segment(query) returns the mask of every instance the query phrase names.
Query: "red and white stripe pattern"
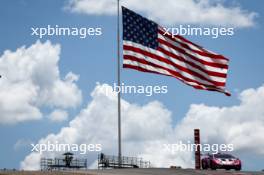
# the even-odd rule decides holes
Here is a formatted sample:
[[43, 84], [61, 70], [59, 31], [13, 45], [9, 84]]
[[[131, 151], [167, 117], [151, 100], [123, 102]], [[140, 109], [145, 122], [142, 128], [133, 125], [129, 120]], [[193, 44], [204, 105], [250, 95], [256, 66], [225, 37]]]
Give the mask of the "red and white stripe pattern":
[[169, 33], [164, 31], [160, 26], [158, 29], [158, 45], [157, 50], [132, 41], [123, 40], [123, 67], [126, 68], [134, 69], [139, 71], [155, 73], [174, 77], [180, 80], [186, 84], [191, 86], [197, 89], [205, 90], [216, 91], [224, 93], [229, 96], [231, 96], [229, 92], [225, 90], [226, 81], [227, 77], [228, 65], [229, 60], [223, 56], [212, 52], [201, 47], [195, 44], [181, 36], [177, 35], [173, 35]]

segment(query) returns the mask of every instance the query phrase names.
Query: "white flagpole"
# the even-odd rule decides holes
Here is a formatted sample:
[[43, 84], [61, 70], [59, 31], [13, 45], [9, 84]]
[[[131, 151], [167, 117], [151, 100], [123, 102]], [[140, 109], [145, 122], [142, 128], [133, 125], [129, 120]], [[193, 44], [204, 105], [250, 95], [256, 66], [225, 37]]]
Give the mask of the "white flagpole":
[[[119, 168], [121, 167], [122, 161], [121, 137], [121, 88], [120, 91], [118, 93], [118, 158]], [[121, 0], [117, 0], [117, 56], [118, 60], [117, 69], [117, 75], [118, 87], [120, 87], [120, 29], [119, 25], [120, 15], [120, 10], [119, 6], [120, 2], [119, 1]]]

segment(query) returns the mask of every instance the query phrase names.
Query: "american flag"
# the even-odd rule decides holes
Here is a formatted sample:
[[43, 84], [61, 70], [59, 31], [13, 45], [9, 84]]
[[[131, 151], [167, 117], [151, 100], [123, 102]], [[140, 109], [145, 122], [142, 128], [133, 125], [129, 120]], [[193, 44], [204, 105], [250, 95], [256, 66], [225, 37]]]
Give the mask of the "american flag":
[[209, 51], [179, 35], [173, 35], [167, 32], [160, 26], [154, 22], [145, 18], [122, 6], [123, 30], [123, 67], [137, 70], [139, 71], [160, 74], [174, 77], [180, 80], [184, 83], [198, 89], [222, 92], [229, 96], [229, 92], [225, 90], [228, 67], [229, 60], [223, 56]]

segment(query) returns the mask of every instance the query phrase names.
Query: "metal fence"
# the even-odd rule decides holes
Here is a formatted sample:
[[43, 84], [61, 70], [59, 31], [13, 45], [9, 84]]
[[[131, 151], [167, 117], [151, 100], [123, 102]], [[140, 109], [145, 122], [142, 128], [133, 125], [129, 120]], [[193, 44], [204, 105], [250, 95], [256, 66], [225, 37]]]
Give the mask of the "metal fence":
[[68, 165], [64, 158], [59, 159], [61, 158], [50, 159], [48, 158], [41, 158], [41, 163], [40, 161], [41, 166], [41, 170], [43, 171], [56, 170], [62, 170], [79, 169], [87, 169], [87, 159], [73, 159]]
[[122, 156], [120, 161], [119, 163], [119, 158], [118, 156], [106, 155], [102, 153], [98, 155], [98, 168], [150, 168], [151, 164], [150, 161], [145, 161], [141, 158], [134, 157], [130, 157]]

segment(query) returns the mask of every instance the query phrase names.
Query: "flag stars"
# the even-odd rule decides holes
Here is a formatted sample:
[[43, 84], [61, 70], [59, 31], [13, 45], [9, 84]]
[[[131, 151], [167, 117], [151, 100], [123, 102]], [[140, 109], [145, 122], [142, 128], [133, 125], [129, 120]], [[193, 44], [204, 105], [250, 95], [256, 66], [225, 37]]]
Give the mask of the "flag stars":
[[133, 12], [129, 10], [124, 8], [123, 11], [123, 39], [129, 41], [135, 42], [142, 45], [156, 49], [158, 46], [158, 39], [157, 41], [158, 35], [158, 25], [155, 23], [141, 16], [136, 14]]

